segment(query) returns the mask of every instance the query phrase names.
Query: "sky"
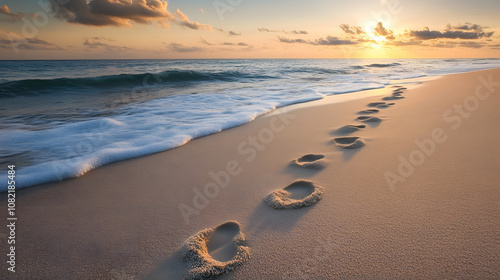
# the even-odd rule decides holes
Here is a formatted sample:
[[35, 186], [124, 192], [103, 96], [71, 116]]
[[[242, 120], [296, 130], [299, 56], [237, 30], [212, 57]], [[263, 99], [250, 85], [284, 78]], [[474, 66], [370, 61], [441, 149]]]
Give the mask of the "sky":
[[143, 59], [260, 58], [479, 58], [500, 57], [500, 0], [495, 0], [418, 0], [353, 0], [349, 1], [319, 0], [310, 1], [286, 0], [156, 0], [0, 0], [0, 59]]

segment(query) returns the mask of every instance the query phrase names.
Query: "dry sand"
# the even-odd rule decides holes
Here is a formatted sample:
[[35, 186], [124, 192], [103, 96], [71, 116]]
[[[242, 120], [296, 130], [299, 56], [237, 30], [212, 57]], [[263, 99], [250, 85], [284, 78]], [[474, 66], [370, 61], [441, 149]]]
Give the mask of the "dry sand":
[[[97, 169], [80, 178], [18, 191], [17, 272], [13, 275], [2, 269], [0, 279], [182, 279], [186, 274], [184, 242], [198, 233], [232, 220], [238, 221], [252, 256], [235, 270], [223, 275], [222, 279], [500, 279], [500, 146], [499, 142], [500, 84], [486, 81], [500, 81], [500, 69], [447, 76], [418, 85], [404, 85], [409, 89], [389, 88], [326, 98], [321, 101], [283, 108], [245, 125], [193, 141], [177, 149], [137, 159], [120, 162]], [[313, 205], [299, 209], [275, 210], [262, 201], [271, 192], [285, 187], [298, 180], [308, 180], [323, 188], [322, 199]], [[328, 163], [322, 170], [290, 166], [290, 161], [309, 154], [324, 155]], [[365, 145], [359, 149], [340, 149], [330, 142], [332, 137], [359, 137]], [[231, 260], [231, 249], [220, 256], [211, 256], [223, 263]], [[375, 108], [380, 112], [359, 116], [357, 112]], [[337, 130], [346, 125], [366, 125], [342, 130]], [[6, 195], [0, 199], [6, 210]], [[387, 97], [397, 97], [386, 102], [380, 99]], [[3, 230], [2, 244], [6, 246]]]

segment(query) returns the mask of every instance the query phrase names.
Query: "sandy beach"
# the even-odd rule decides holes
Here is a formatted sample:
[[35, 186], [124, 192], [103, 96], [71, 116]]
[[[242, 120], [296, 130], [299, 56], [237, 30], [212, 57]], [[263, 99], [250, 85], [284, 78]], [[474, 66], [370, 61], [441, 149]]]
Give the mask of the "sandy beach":
[[[284, 107], [244, 125], [201, 138], [169, 151], [103, 166], [79, 178], [17, 190], [17, 273], [11, 274], [4, 269], [0, 273], [1, 279], [180, 279], [210, 274], [210, 269], [188, 271], [198, 264], [208, 265], [226, 263], [239, 256], [229, 269], [220, 268], [222, 279], [500, 279], [500, 151], [498, 124], [500, 117], [500, 69], [445, 76], [420, 83], [327, 97], [322, 100]], [[198, 241], [207, 246], [208, 255], [198, 256]], [[2, 205], [7, 205], [7, 196], [1, 196]], [[7, 234], [2, 234], [2, 245], [7, 239]]]

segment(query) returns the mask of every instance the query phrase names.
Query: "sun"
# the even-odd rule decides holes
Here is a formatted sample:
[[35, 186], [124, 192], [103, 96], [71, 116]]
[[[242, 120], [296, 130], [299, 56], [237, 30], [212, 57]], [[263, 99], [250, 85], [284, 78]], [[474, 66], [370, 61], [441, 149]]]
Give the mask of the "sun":
[[374, 33], [367, 33], [368, 36], [370, 40], [367, 44], [370, 47], [376, 49], [380, 49], [382, 46], [387, 40], [385, 36], [379, 36]]
[[374, 34], [373, 35], [372, 39], [378, 43], [379, 44], [387, 41], [386, 37], [384, 36], [378, 36]]
[[380, 47], [381, 44], [387, 41], [386, 37], [384, 36], [378, 35], [373, 32], [368, 32], [366, 33], [370, 40], [373, 45], [376, 45]]
[[381, 35], [373, 31], [375, 31], [375, 27], [371, 24], [367, 24], [364, 29], [366, 35], [370, 41], [369, 41], [367, 45], [368, 45], [372, 48], [380, 49], [387, 40], [386, 36]]

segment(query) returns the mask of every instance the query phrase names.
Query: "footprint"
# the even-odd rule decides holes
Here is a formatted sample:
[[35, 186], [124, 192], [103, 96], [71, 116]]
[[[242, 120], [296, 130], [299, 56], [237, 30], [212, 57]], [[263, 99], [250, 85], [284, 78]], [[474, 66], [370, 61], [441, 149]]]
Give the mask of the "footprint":
[[360, 111], [356, 114], [368, 115], [366, 114], [374, 114], [379, 112], [379, 110], [377, 109], [367, 109], [365, 110]]
[[381, 99], [384, 100], [397, 100], [402, 99], [405, 97], [400, 95], [399, 96], [395, 95], [392, 96], [388, 96]]
[[240, 226], [238, 222], [230, 221], [215, 227], [206, 229], [197, 233], [186, 240], [183, 250], [185, 250], [184, 261], [187, 263], [188, 269], [185, 279], [212, 279], [212, 277], [231, 271], [241, 265], [249, 259], [251, 254], [249, 247], [246, 246], [244, 234], [240, 230]]
[[394, 95], [401, 95], [405, 92], [401, 91], [395, 91], [391, 94]]
[[304, 180], [298, 180], [283, 189], [276, 190], [264, 198], [264, 202], [273, 208], [281, 210], [284, 209], [295, 209], [310, 206], [318, 202], [322, 198], [323, 188], [315, 185], [310, 181]]
[[335, 133], [340, 134], [349, 134], [360, 130], [366, 127], [366, 125], [346, 125], [342, 127], [341, 127], [335, 131]]
[[376, 107], [380, 105], [386, 104], [386, 102], [373, 102], [366, 105], [369, 107]]
[[369, 107], [375, 107], [381, 109], [389, 107], [390, 105], [394, 105], [394, 103], [390, 103], [388, 104], [385, 102], [373, 102], [366, 105]]
[[340, 137], [332, 139], [332, 142], [336, 144], [338, 147], [346, 149], [357, 149], [362, 147], [365, 145], [363, 141], [359, 138], [361, 137]]
[[383, 120], [377, 117], [369, 116], [358, 116], [360, 117], [356, 118], [357, 121], [366, 122], [380, 122]]
[[313, 154], [308, 154], [294, 160], [290, 163], [290, 165], [300, 167], [314, 169], [320, 169], [325, 167], [326, 165], [325, 155]]

